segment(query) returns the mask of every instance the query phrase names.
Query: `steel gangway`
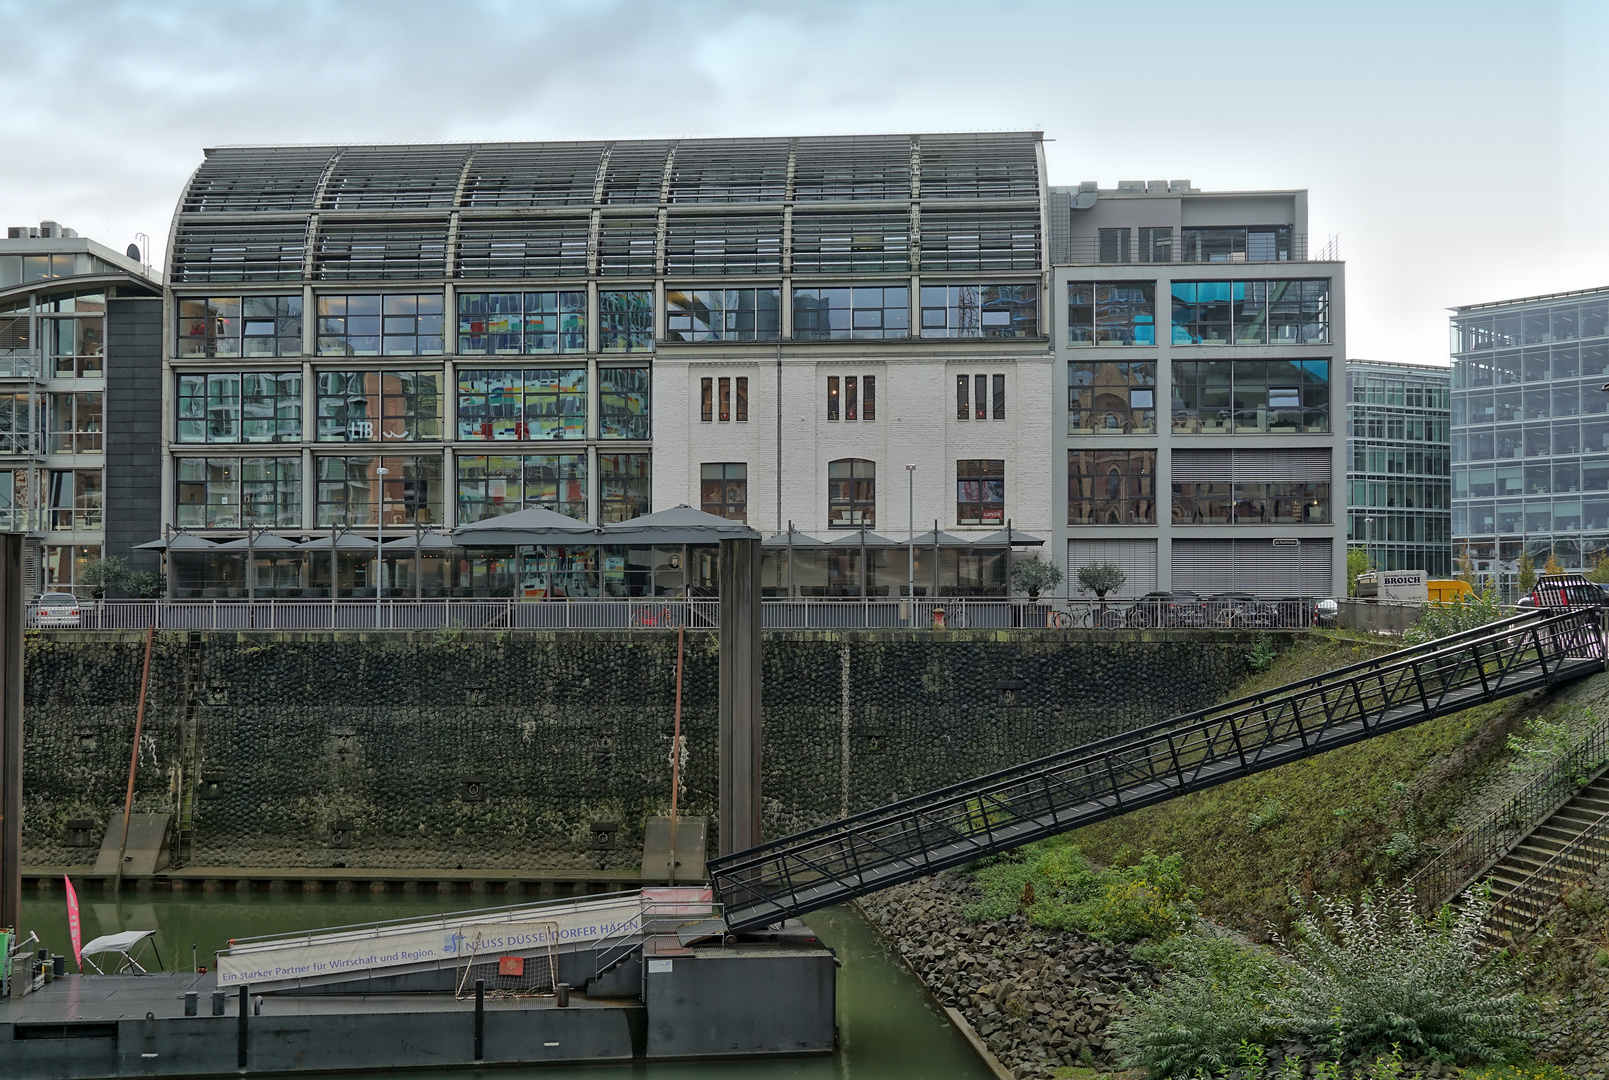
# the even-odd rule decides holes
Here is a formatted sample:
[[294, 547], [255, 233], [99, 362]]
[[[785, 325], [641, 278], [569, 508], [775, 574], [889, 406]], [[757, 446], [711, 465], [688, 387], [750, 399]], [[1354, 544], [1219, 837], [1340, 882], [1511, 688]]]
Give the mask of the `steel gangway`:
[[709, 861], [710, 878], [732, 931], [764, 926], [1076, 828], [1487, 702], [1551, 686], [1606, 670], [1605, 635], [1598, 609], [1577, 608], [1531, 612], [1011, 767]]

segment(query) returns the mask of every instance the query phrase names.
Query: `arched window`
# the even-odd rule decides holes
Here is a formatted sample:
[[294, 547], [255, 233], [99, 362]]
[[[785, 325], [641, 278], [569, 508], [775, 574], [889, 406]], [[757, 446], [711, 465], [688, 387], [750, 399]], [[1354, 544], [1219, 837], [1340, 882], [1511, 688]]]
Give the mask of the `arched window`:
[[830, 528], [875, 528], [875, 462], [864, 459], [839, 459], [829, 463], [829, 492], [828, 519]]

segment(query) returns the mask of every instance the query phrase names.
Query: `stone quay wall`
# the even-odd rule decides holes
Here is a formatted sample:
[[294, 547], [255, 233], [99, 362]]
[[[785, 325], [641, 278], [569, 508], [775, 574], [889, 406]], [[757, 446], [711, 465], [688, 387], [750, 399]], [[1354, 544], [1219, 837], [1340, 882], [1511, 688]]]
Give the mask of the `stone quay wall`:
[[[175, 809], [190, 790], [187, 860], [190, 866], [415, 869], [627, 869], [638, 865], [644, 819], [668, 811], [678, 640], [673, 632], [159, 633], [155, 640], [136, 785], [136, 808]], [[1253, 636], [1237, 632], [1060, 632], [1040, 631], [774, 632], [764, 642], [763, 794], [765, 835], [779, 835], [1211, 704], [1245, 678]], [[123, 809], [146, 637], [138, 632], [45, 631], [28, 633], [25, 694], [25, 861], [32, 867], [93, 863], [103, 830]], [[716, 821], [717, 641], [711, 633], [688, 633], [683, 678], [681, 812]]]

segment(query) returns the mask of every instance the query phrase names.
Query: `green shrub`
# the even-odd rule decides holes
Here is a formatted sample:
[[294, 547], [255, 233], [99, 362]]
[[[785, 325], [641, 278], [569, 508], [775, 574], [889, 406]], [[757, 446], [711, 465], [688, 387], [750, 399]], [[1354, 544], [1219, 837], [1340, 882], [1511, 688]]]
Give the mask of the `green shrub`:
[[974, 876], [985, 894], [980, 901], [963, 907], [963, 914], [973, 921], [994, 921], [1025, 910], [1032, 924], [1051, 930], [1076, 930], [1102, 942], [1132, 941], [1170, 936], [1189, 926], [1196, 917], [1193, 891], [1183, 882], [1181, 857], [1176, 854], [1163, 859], [1148, 852], [1137, 865], [1095, 872], [1076, 846], [1047, 841], [1024, 848], [1020, 861], [998, 862], [976, 869]]
[[[1516, 733], [1508, 735], [1507, 748], [1519, 755], [1518, 759], [1509, 763], [1509, 768], [1516, 772], [1525, 772], [1548, 765], [1567, 751], [1571, 743], [1571, 730], [1568, 722], [1550, 722], [1539, 717], [1528, 722], [1526, 737]], [[1592, 715], [1591, 710], [1586, 710], [1589, 719], [1596, 727], [1596, 717]]]
[[1128, 994], [1125, 1010], [1107, 1027], [1125, 1068], [1143, 1069], [1150, 1080], [1220, 1073], [1259, 1056], [1254, 1048], [1273, 1042], [1285, 1033], [1272, 1000], [1284, 983], [1280, 962], [1266, 952], [1241, 947], [1228, 940], [1194, 933], [1135, 948], [1134, 957], [1172, 969], [1157, 988], [1143, 995]]
[[1367, 893], [1355, 904], [1319, 897], [1313, 910], [1298, 920], [1296, 936], [1289, 946], [1293, 962], [1278, 1004], [1296, 1035], [1322, 1040], [1340, 1030], [1338, 1052], [1381, 1052], [1397, 1044], [1421, 1053], [1496, 1061], [1522, 1032], [1522, 1000], [1513, 966], [1486, 956], [1479, 933], [1492, 904], [1489, 898], [1467, 892], [1458, 907], [1432, 923], [1418, 917], [1409, 890], [1402, 889], [1377, 896]]
[[1487, 590], [1480, 593], [1465, 594], [1454, 601], [1440, 601], [1425, 604], [1415, 625], [1404, 633], [1403, 640], [1406, 645], [1417, 645], [1479, 627], [1498, 620], [1504, 613], [1494, 592]]

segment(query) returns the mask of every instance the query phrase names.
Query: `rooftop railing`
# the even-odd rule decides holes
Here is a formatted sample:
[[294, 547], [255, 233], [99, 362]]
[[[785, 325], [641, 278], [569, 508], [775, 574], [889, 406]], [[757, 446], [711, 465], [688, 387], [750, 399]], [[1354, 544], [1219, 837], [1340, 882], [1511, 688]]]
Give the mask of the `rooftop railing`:
[[[1309, 239], [1306, 234], [1289, 234], [1275, 242], [1257, 237], [1248, 242], [1226, 242], [1219, 238], [1174, 235], [1167, 238], [1152, 237], [1137, 245], [1131, 236], [1129, 243], [1114, 242], [1110, 237], [1072, 237], [1067, 242], [1067, 260], [1073, 264], [1191, 264], [1297, 262], [1308, 261]], [[1336, 255], [1330, 246], [1312, 256], [1318, 260], [1334, 259]]]

